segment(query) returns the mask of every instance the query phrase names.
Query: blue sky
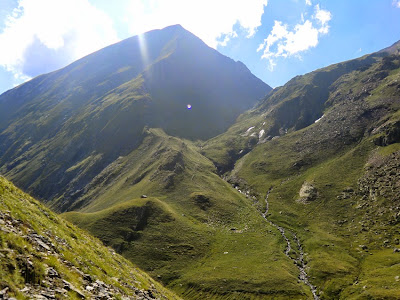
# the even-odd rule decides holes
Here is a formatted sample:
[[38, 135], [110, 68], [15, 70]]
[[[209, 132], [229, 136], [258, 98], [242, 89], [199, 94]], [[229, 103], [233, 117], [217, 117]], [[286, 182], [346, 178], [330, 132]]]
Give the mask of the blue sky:
[[300, 75], [331, 64], [361, 56], [389, 46], [400, 39], [400, 0], [217, 0], [77, 0], [0, 0], [0, 93], [5, 91], [35, 76], [61, 68], [75, 60], [108, 45], [142, 32], [178, 23], [199, 37], [211, 47], [232, 58], [244, 62], [254, 74], [273, 87], [282, 85], [296, 75]]

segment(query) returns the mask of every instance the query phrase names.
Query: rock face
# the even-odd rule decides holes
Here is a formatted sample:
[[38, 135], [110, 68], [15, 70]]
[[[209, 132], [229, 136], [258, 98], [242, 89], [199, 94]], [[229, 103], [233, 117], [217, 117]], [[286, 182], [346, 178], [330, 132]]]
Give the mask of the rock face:
[[365, 210], [366, 220], [370, 223], [375, 224], [378, 219], [383, 219], [382, 225], [386, 226], [391, 225], [396, 225], [400, 223], [400, 180], [400, 150], [385, 157], [377, 155], [372, 155], [365, 169], [365, 173], [358, 181], [358, 194], [360, 198], [357, 208]]
[[394, 204], [400, 204], [399, 202], [398, 195], [400, 195], [400, 150], [385, 157], [375, 156], [374, 155], [370, 158], [369, 162], [365, 168], [367, 172], [358, 180], [359, 188], [359, 193], [365, 198], [375, 201], [379, 196], [388, 199]]
[[300, 198], [297, 201], [302, 203], [305, 204], [316, 199], [318, 194], [317, 191], [317, 190], [312, 184], [308, 182], [304, 182], [299, 192], [299, 194]]

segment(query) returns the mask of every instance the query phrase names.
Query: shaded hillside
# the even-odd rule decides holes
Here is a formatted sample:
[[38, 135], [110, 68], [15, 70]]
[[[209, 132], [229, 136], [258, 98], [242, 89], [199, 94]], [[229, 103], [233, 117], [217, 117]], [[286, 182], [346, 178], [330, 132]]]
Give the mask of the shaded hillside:
[[26, 194], [23, 193], [2, 177], [0, 177], [0, 295], [3, 300], [13, 296], [19, 299], [33, 298], [60, 299], [78, 299], [87, 298], [96, 299], [129, 297], [127, 299], [179, 299], [175, 295], [168, 291], [111, 249], [104, 246], [96, 239], [62, 219]]
[[[223, 171], [233, 167], [228, 180], [241, 188], [269, 194], [269, 220], [291, 231], [302, 241], [310, 276], [317, 287], [321, 299], [397, 299], [400, 295], [397, 273], [400, 265], [398, 224], [400, 215], [398, 194], [400, 146], [400, 56], [391, 51], [366, 56], [356, 60], [335, 65], [295, 78], [266, 97], [257, 108], [241, 116], [238, 122], [225, 133], [204, 143], [203, 153], [214, 161]], [[242, 157], [238, 161], [232, 160], [231, 156]]]
[[[143, 138], [142, 132], [145, 126], [162, 128], [169, 134], [194, 140], [212, 137], [226, 130], [235, 120], [238, 115], [252, 106], [269, 91], [270, 87], [257, 78], [240, 62], [235, 62], [207, 46], [199, 39], [180, 26], [176, 25], [136, 36], [105, 48], [83, 58], [60, 70], [40, 76], [0, 96], [0, 172], [7, 175], [18, 186], [40, 198], [48, 200], [60, 197], [74, 200], [77, 193], [105, 167], [120, 156], [125, 155], [140, 145]], [[193, 109], [187, 110], [187, 104], [191, 104]]]

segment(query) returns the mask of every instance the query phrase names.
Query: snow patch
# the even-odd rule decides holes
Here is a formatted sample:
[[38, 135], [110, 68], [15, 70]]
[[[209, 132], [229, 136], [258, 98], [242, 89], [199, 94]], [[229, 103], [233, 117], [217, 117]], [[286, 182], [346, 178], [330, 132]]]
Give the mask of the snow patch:
[[248, 128], [246, 132], [244, 133], [247, 134], [256, 126], [251, 126], [253, 127]]
[[313, 123], [316, 123], [320, 121], [324, 116], [323, 114], [321, 117], [314, 121], [316, 122]]
[[263, 136], [265, 132], [265, 131], [263, 128], [262, 130], [260, 130], [259, 134], [259, 138], [260, 140]]

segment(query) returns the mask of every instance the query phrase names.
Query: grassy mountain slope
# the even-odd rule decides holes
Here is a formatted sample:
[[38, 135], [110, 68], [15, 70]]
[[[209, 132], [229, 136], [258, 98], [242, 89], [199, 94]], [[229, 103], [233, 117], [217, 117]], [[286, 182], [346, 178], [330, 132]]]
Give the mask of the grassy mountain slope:
[[[269, 189], [269, 218], [275, 223], [296, 233], [303, 245], [310, 276], [320, 292], [321, 299], [397, 299], [400, 295], [398, 280], [400, 256], [397, 251], [400, 234], [398, 226], [400, 212], [398, 194], [400, 135], [399, 109], [400, 105], [400, 57], [396, 54], [380, 53], [336, 65], [295, 78], [286, 85], [273, 91], [257, 108], [241, 116], [238, 122], [225, 133], [205, 143], [202, 153], [214, 160], [223, 172], [233, 165], [232, 157], [241, 157], [229, 174], [231, 182], [265, 195]], [[324, 78], [321, 84], [315, 78]], [[310, 88], [318, 93], [309, 93]]]
[[109, 166], [85, 188], [84, 196], [76, 204], [79, 211], [64, 213], [64, 217], [91, 232], [126, 257], [135, 261], [141, 267], [179, 293], [186, 299], [247, 299], [282, 298], [305, 299], [310, 296], [307, 288], [297, 281], [298, 270], [284, 254], [285, 244], [278, 232], [262, 218], [253, 202], [240, 194], [216, 174], [216, 169], [210, 161], [199, 153], [199, 148], [191, 142], [167, 135], [159, 129], [149, 129], [141, 146], [128, 155], [120, 158]]
[[[142, 131], [145, 126], [162, 128], [169, 134], [196, 140], [209, 138], [222, 132], [233, 123], [238, 115], [253, 105], [269, 91], [270, 87], [257, 78], [240, 62], [235, 62], [207, 46], [199, 39], [180, 26], [176, 25], [146, 33], [107, 47], [83, 58], [60, 70], [40, 76], [0, 96], [0, 171], [20, 187], [41, 199], [49, 200], [62, 197], [72, 204], [79, 195], [80, 190], [108, 165], [120, 156], [124, 156], [140, 145], [143, 139]], [[192, 111], [185, 108], [188, 103], [192, 104]], [[68, 206], [56, 209], [68, 210]]]
[[132, 299], [179, 299], [175, 295], [159, 285], [148, 276], [112, 250], [103, 246], [101, 242], [62, 219], [38, 202], [19, 190], [4, 178], [0, 176], [0, 289], [2, 298], [15, 297], [19, 299], [30, 299], [40, 297], [63, 299], [76, 299], [100, 297], [105, 298], [117, 298], [128, 297]]
[[[0, 123], [0, 172], [7, 174], [23, 187], [42, 196], [68, 220], [87, 230], [187, 299], [310, 299], [314, 288], [304, 285], [304, 277], [316, 288], [320, 299], [398, 299], [400, 295], [399, 281], [400, 251], [399, 221], [400, 119], [400, 60], [397, 44], [384, 51], [322, 69], [297, 77], [269, 94], [253, 109], [240, 116], [235, 124], [224, 133], [205, 142], [193, 140], [212, 137], [223, 131], [241, 111], [250, 106], [265, 87], [239, 64], [222, 57], [213, 50], [201, 51], [202, 42], [177, 26], [146, 34], [144, 39], [128, 40], [110, 47], [57, 72], [40, 77], [0, 97], [0, 107], [8, 107], [10, 116], [5, 116]], [[139, 41], [150, 49], [145, 60], [110, 71], [107, 61], [98, 78], [92, 71], [96, 65], [127, 43], [139, 48]], [[69, 88], [62, 83], [75, 73], [83, 84]], [[187, 103], [194, 105], [192, 111], [185, 108]]]

